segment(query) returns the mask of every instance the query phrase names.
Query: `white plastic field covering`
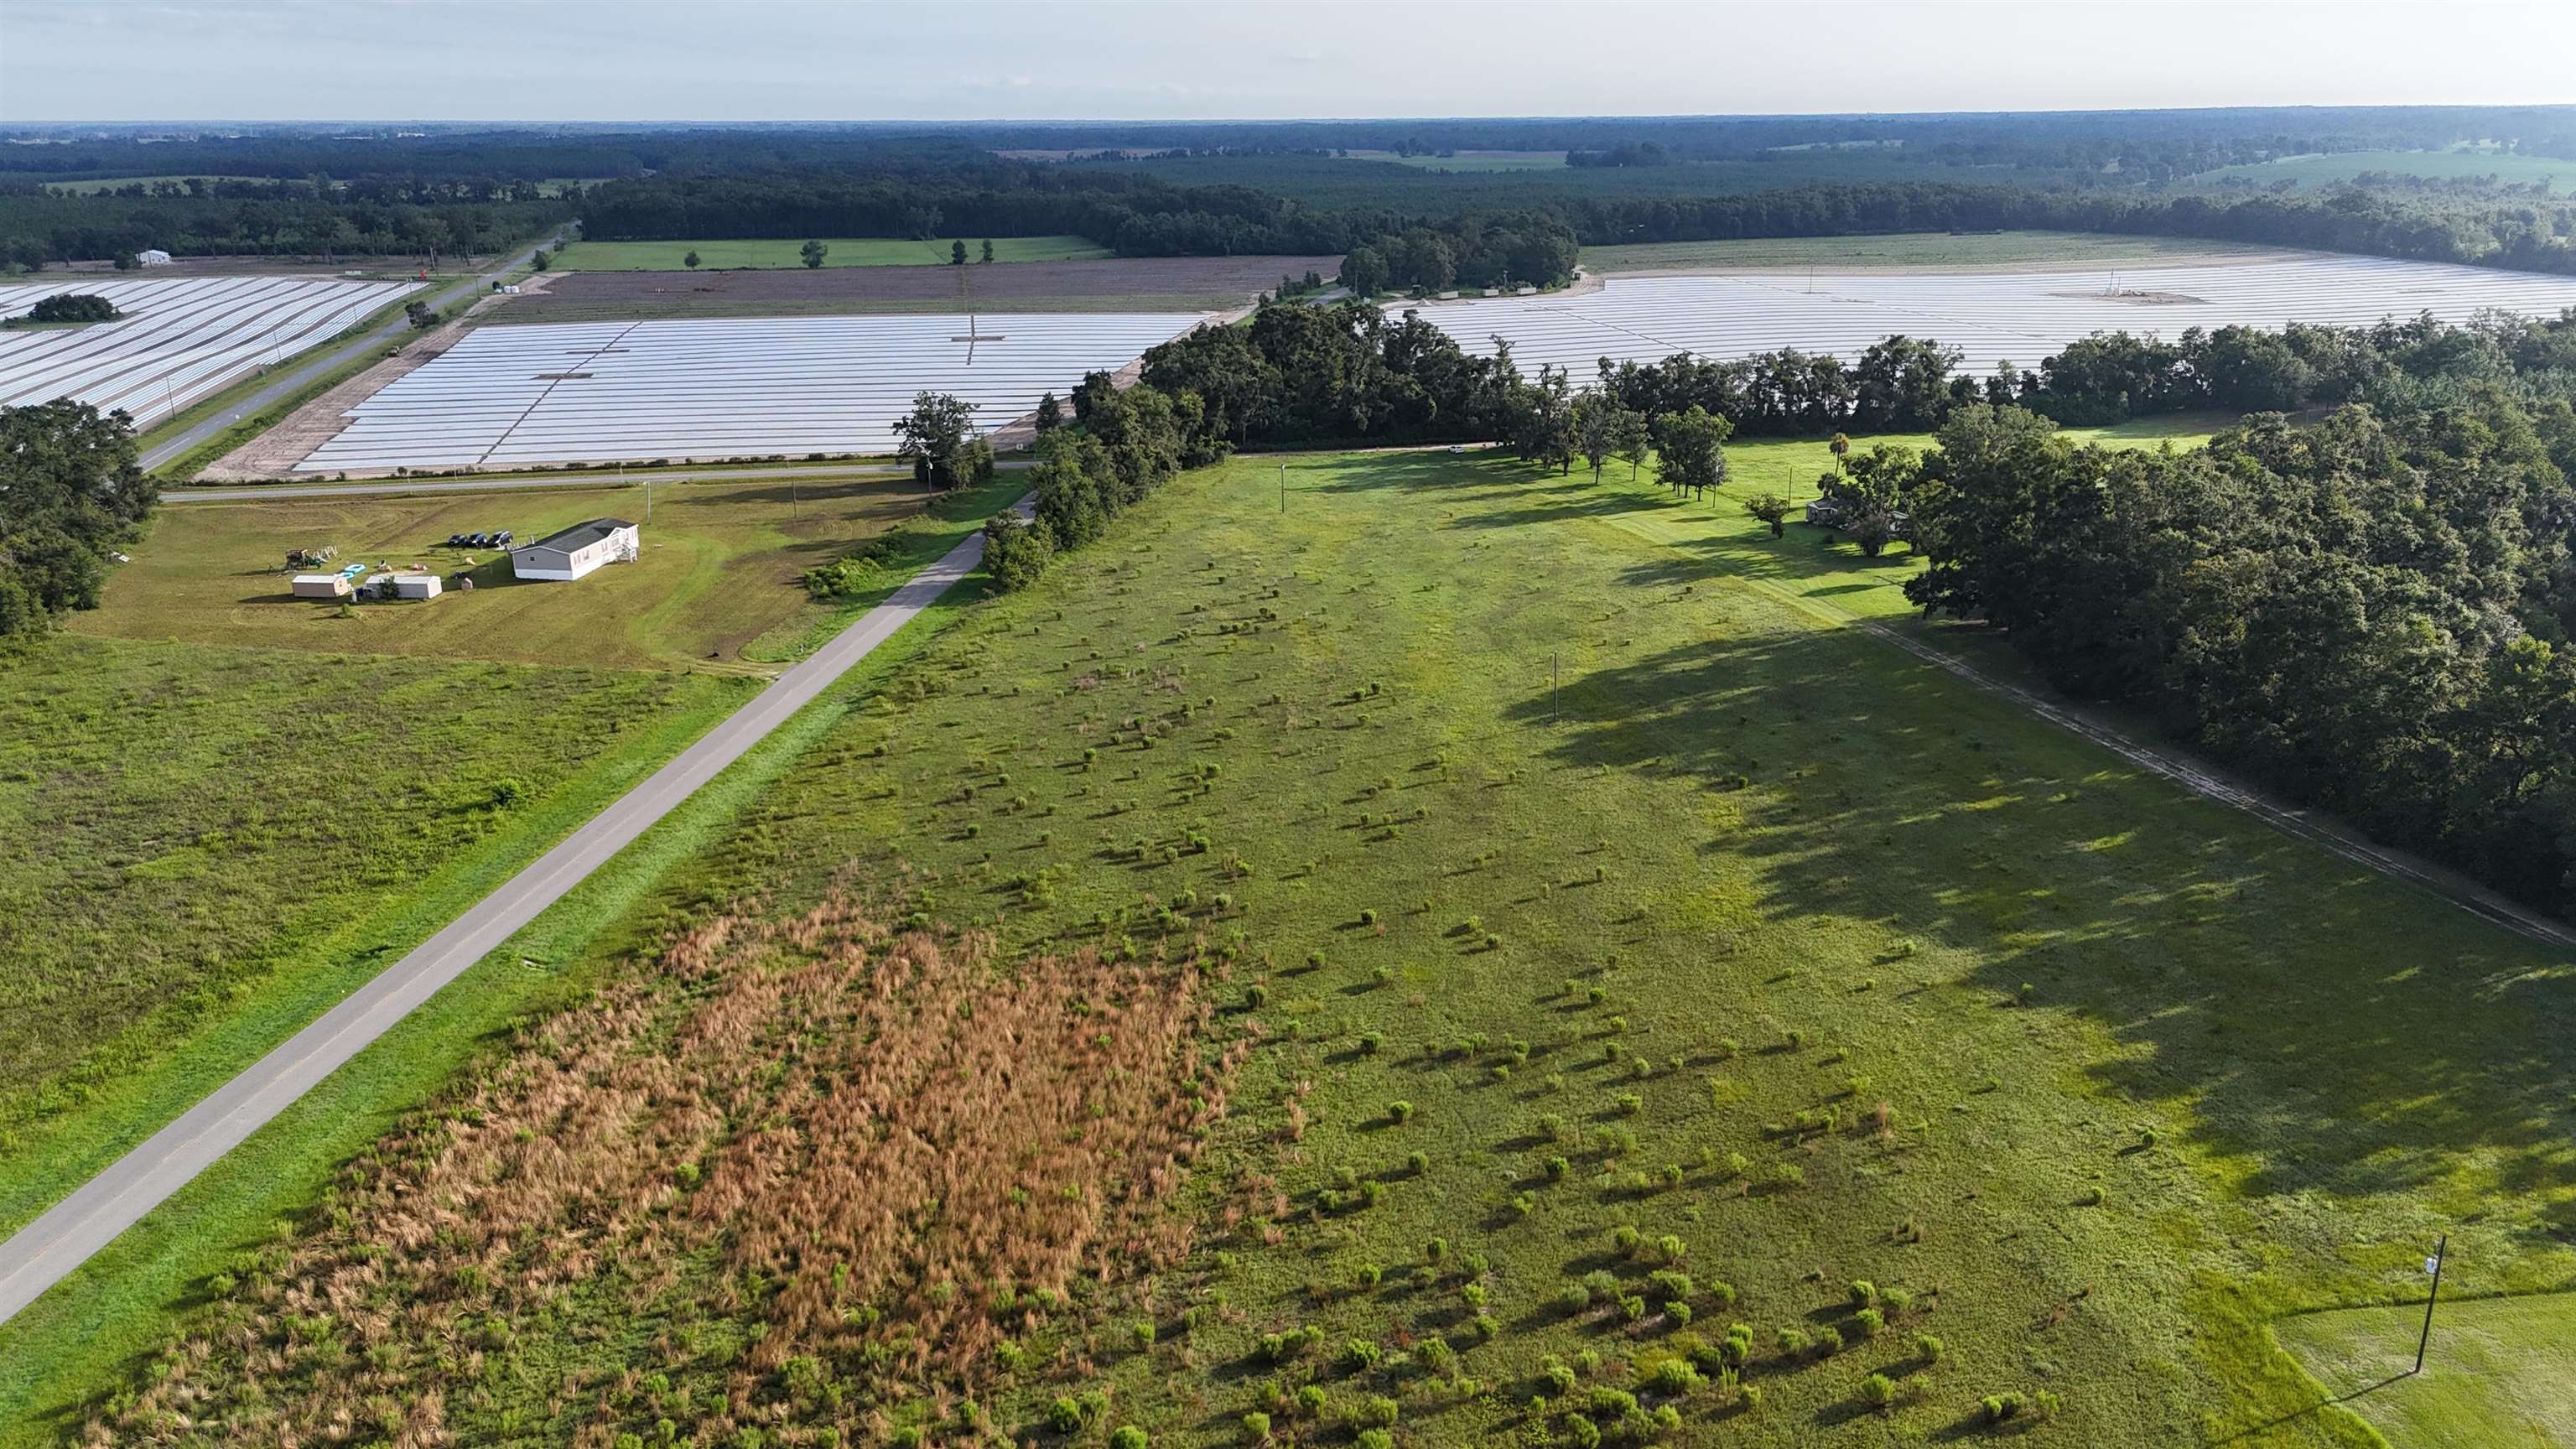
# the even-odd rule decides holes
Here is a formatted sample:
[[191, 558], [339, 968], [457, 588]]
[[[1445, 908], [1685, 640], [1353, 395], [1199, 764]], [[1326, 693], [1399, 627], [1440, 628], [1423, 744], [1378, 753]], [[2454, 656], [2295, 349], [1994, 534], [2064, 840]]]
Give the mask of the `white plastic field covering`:
[[451, 467], [809, 453], [885, 453], [897, 446], [890, 427], [925, 389], [977, 403], [976, 426], [990, 431], [1030, 412], [1045, 391], [1065, 398], [1090, 370], [1114, 370], [1200, 321], [1198, 313], [1175, 314], [1000, 314], [971, 319], [962, 314], [512, 325], [477, 329], [440, 357], [390, 383], [351, 410], [349, 426], [296, 466], [299, 471]]
[[2429, 312], [2456, 323], [2487, 307], [2542, 317], [2576, 305], [2576, 278], [2392, 260], [2320, 256], [2220, 265], [2118, 269], [2114, 298], [2111, 272], [1941, 274], [1737, 272], [1704, 276], [1609, 278], [1596, 293], [1419, 305], [1422, 316], [1448, 332], [1471, 354], [1492, 355], [1495, 334], [1508, 339], [1521, 372], [1533, 378], [1542, 364], [1564, 365], [1579, 386], [1592, 376], [1597, 359], [1653, 361], [1684, 351], [1724, 361], [1790, 347], [1854, 362], [1867, 346], [1892, 334], [1934, 339], [1964, 352], [1963, 370], [1982, 374], [2004, 359], [2031, 370], [2072, 341], [2099, 330], [2174, 338], [2187, 328], [2242, 324], [2274, 329], [2290, 322], [2352, 326]]
[[0, 405], [28, 405], [67, 396], [107, 411], [123, 407], [141, 428], [228, 385], [255, 367], [281, 360], [330, 337], [419, 285], [316, 277], [235, 276], [178, 279], [92, 279], [0, 288], [0, 317], [20, 317], [46, 295], [69, 293], [105, 296], [127, 315], [122, 319], [73, 328], [0, 330]]

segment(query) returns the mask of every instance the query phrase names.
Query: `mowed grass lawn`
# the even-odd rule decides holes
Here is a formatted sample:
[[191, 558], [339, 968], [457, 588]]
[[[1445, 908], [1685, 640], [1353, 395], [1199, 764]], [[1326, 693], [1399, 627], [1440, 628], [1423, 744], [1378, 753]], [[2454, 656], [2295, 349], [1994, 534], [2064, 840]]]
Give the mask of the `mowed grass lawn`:
[[[553, 265], [562, 270], [625, 271], [683, 270], [687, 253], [698, 252], [702, 270], [801, 268], [804, 238], [633, 242], [577, 241], [556, 254]], [[963, 240], [970, 264], [980, 264], [982, 237], [923, 240], [883, 238], [820, 238], [827, 245], [826, 267], [945, 264], [952, 260], [952, 243]], [[1112, 256], [1111, 251], [1081, 236], [991, 237], [996, 263], [1098, 259]]]
[[[1398, 1398], [1405, 1444], [1564, 1443], [1564, 1410], [1745, 1323], [1758, 1409], [1709, 1389], [1679, 1402], [1682, 1441], [1791, 1444], [1982, 1437], [1984, 1395], [2059, 1396], [2053, 1438], [2089, 1445], [2368, 1443], [2270, 1336], [2280, 1312], [2411, 1297], [2424, 1244], [2443, 1227], [2490, 1290], [2556, 1287], [2576, 1273], [2570, 968], [2553, 953], [2158, 779], [1746, 578], [1740, 511], [1492, 458], [1434, 453], [1292, 459], [1284, 514], [1267, 457], [1180, 478], [1034, 589], [978, 608], [830, 733], [661, 897], [666, 913], [754, 895], [785, 911], [862, 880], [1019, 949], [1189, 933], [1238, 953], [1217, 982], [1223, 1035], [1258, 1042], [1183, 1196], [1200, 1229], [1189, 1264], [1145, 1286], [1155, 1342], [1129, 1349], [1035, 1328], [1027, 1370], [980, 1395], [997, 1428], [1032, 1437], [1052, 1396], [1095, 1384], [1157, 1443], [1227, 1443], [1270, 1379], [1321, 1386], [1336, 1425], [1368, 1395]], [[557, 1391], [629, 1372], [642, 1333], [676, 1400], [703, 1407], [728, 1374], [739, 1325], [658, 1323], [630, 1306], [663, 1265], [638, 1264], [499, 1331], [470, 1383], [420, 1344], [408, 1390], [443, 1389], [445, 1428], [465, 1440], [651, 1430], [649, 1405]], [[1327, 1347], [1281, 1367], [1259, 1361], [1259, 1339], [1307, 1324]], [[1424, 1371], [1435, 1336], [1459, 1353], [1466, 1387]], [[1552, 1359], [1578, 1376], [1568, 1399], [1540, 1376]], [[1884, 1413], [1863, 1397], [1873, 1372], [1893, 1386]]]
[[2286, 1318], [2278, 1326], [2279, 1336], [2345, 1408], [2370, 1422], [2398, 1449], [2431, 1449], [2454, 1444], [2539, 1449], [2576, 1443], [2576, 1304], [2563, 1294], [2446, 1301], [2439, 1305], [2422, 1374], [2411, 1373], [2424, 1315], [2419, 1305], [2329, 1311]]
[[[510, 528], [522, 543], [595, 516], [645, 520], [646, 490], [637, 485], [406, 497], [377, 495], [174, 505], [161, 511], [147, 540], [112, 579], [103, 609], [76, 617], [73, 628], [94, 635], [623, 668], [742, 668], [744, 659], [775, 662], [837, 612], [809, 598], [801, 574], [888, 533], [919, 514], [933, 496], [904, 475], [841, 478], [767, 478], [654, 485], [639, 558], [570, 583], [516, 582], [503, 551], [445, 547], [450, 535]], [[282, 561], [287, 547], [338, 546], [342, 561], [423, 564], [452, 583], [435, 601], [341, 605], [293, 597]], [[465, 593], [451, 581], [470, 559], [476, 588]]]
[[1929, 232], [1810, 238], [1723, 240], [1583, 247], [1579, 264], [1590, 273], [1818, 267], [1852, 269], [1913, 268], [2053, 270], [2110, 265], [2177, 264], [2233, 255], [2252, 256], [2277, 254], [2277, 249], [2203, 240], [2034, 230], [1964, 235]]
[[520, 666], [57, 637], [0, 662], [0, 907], [0, 1188], [0, 1236], [420, 939], [747, 696], [750, 682], [708, 676]]

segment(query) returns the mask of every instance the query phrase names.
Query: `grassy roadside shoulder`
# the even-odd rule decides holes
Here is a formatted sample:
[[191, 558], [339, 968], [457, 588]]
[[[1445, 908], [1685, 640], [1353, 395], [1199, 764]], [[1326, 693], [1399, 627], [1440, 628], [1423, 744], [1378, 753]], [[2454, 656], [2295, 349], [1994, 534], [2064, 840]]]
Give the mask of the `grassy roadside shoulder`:
[[[949, 591], [836, 685], [524, 930], [22, 1313], [0, 1328], [0, 1449], [53, 1442], [77, 1426], [84, 1406], [135, 1381], [147, 1368], [144, 1356], [170, 1339], [173, 1318], [203, 1302], [203, 1282], [236, 1254], [274, 1238], [285, 1223], [320, 1199], [334, 1170], [445, 1085], [514, 1018], [577, 995], [606, 956], [651, 938], [664, 921], [629, 915], [666, 873], [709, 841], [835, 723], [984, 592], [979, 577]], [[956, 528], [951, 544], [975, 530]]]
[[23, 1125], [0, 1169], [0, 1236], [17, 1230], [75, 1188], [482, 898], [740, 706], [757, 690], [754, 681], [710, 679], [697, 702], [658, 721], [631, 746], [604, 756], [520, 821], [482, 841], [424, 879], [418, 889], [359, 917], [278, 961], [259, 990], [243, 992], [232, 1010], [192, 1033], [186, 1045], [138, 1069], [89, 1086], [78, 1105]]

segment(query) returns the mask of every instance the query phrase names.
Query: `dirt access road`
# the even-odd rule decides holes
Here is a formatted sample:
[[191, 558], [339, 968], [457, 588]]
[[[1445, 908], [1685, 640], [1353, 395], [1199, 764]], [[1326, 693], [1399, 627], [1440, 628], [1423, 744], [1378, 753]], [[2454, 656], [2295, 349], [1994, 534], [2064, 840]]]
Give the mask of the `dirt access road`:
[[644, 781], [444, 929], [0, 1245], [0, 1323], [14, 1316], [234, 1147], [244, 1141], [483, 957], [488, 955], [814, 699], [979, 565], [985, 544], [980, 531], [918, 575]]

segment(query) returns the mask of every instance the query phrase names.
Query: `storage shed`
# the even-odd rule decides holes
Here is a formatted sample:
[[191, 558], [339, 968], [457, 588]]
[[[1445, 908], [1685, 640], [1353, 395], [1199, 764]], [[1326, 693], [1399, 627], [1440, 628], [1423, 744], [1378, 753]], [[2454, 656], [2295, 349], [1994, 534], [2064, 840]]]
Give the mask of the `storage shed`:
[[170, 265], [173, 260], [172, 255], [165, 250], [148, 248], [136, 253], [136, 264], [145, 267]]
[[442, 581], [436, 574], [398, 574], [390, 580], [395, 598], [407, 600], [425, 600], [437, 597], [442, 593]]
[[612, 518], [590, 520], [510, 551], [513, 576], [518, 579], [552, 581], [574, 581], [611, 562], [633, 561], [640, 551], [640, 532], [636, 523]]
[[338, 573], [295, 574], [291, 581], [291, 591], [295, 597], [322, 599], [344, 599], [352, 592], [348, 577]]

